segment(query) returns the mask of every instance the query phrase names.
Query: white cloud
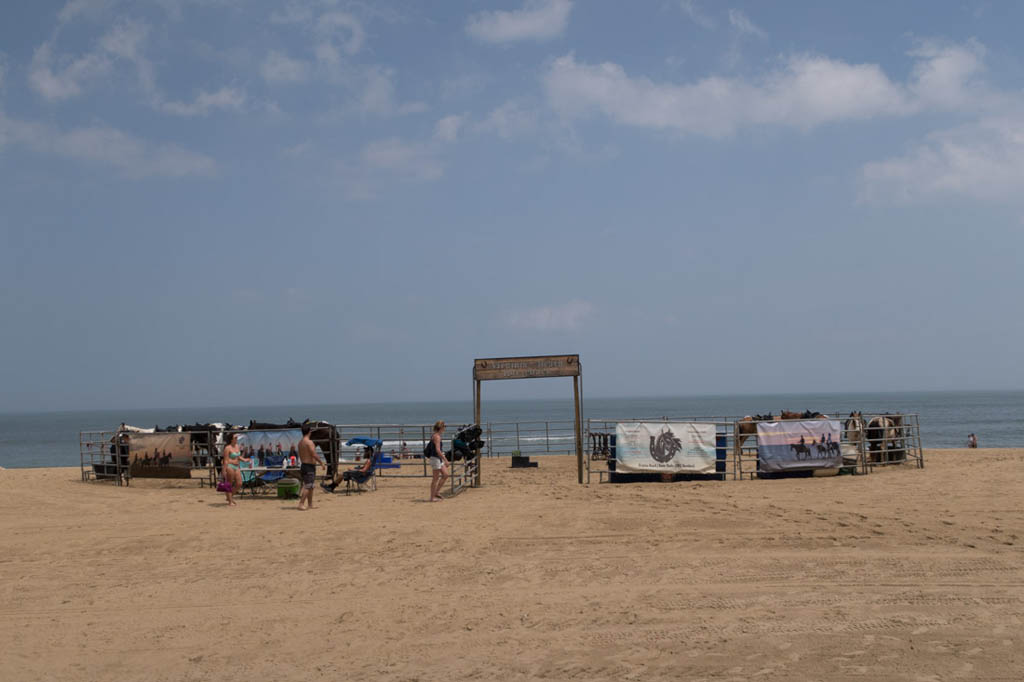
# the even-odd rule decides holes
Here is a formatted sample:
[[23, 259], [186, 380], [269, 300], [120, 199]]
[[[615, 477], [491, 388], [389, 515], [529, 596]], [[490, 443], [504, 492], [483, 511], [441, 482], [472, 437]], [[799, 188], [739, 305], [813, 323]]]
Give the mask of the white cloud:
[[926, 40], [908, 54], [918, 59], [913, 69], [911, 87], [914, 94], [923, 104], [951, 109], [984, 105], [980, 99], [991, 100], [991, 93], [985, 94], [976, 87], [971, 87], [973, 78], [984, 70], [984, 47], [972, 41], [964, 45], [950, 45]]
[[752, 22], [746, 14], [740, 10], [736, 9], [729, 9], [728, 16], [730, 24], [741, 34], [754, 36], [762, 39], [767, 37], [766, 32]]
[[331, 42], [322, 42], [315, 47], [315, 55], [319, 64], [325, 68], [332, 75], [337, 76], [341, 74], [342, 59], [339, 51]]
[[65, 4], [58, 14], [58, 21], [63, 24], [83, 15], [96, 15], [108, 9], [116, 4], [117, 0], [71, 0]]
[[394, 137], [366, 144], [362, 153], [362, 160], [372, 168], [389, 171], [421, 180], [437, 180], [443, 175], [444, 167], [436, 155], [436, 148], [432, 145], [420, 143], [410, 143]]
[[904, 95], [875, 65], [852, 65], [823, 58], [801, 57], [791, 59], [786, 66], [754, 84], [738, 78], [709, 77], [691, 84], [680, 85], [657, 83], [643, 77], [630, 77], [621, 66], [611, 63], [592, 65], [577, 63], [572, 54], [555, 60], [544, 78], [548, 98], [553, 107], [567, 117], [600, 112], [620, 124], [715, 136], [732, 134], [740, 126], [754, 124], [776, 124], [808, 127], [833, 120], [899, 113], [909, 108]]
[[365, 32], [361, 23], [353, 15], [340, 11], [332, 11], [321, 14], [316, 23], [316, 29], [319, 34], [333, 38], [340, 35], [342, 39], [342, 48], [348, 55], [353, 55], [359, 52], [365, 42]]
[[131, 22], [125, 21], [117, 24], [100, 39], [99, 45], [105, 52], [126, 60], [135, 61], [141, 57], [143, 47], [149, 31], [148, 26], [140, 22]]
[[261, 67], [261, 74], [266, 81], [273, 83], [301, 82], [308, 78], [309, 65], [303, 61], [291, 58], [287, 54], [274, 50], [268, 54]]
[[862, 171], [862, 199], [873, 202], [913, 202], [955, 195], [985, 201], [1020, 202], [1024, 197], [1024, 114], [1013, 117], [985, 118], [978, 122], [929, 135], [925, 142], [904, 155], [865, 165]]
[[501, 10], [480, 12], [468, 18], [465, 28], [466, 32], [474, 39], [488, 43], [503, 43], [524, 40], [548, 40], [561, 35], [566, 29], [572, 6], [572, 0], [527, 0], [521, 9], [512, 11]]
[[449, 115], [439, 120], [436, 125], [434, 135], [435, 139], [444, 142], [452, 142], [456, 140], [464, 121], [464, 116], [458, 115]]
[[715, 21], [702, 11], [695, 0], [680, 0], [679, 3], [682, 10], [693, 22], [705, 29], [710, 29], [715, 27]]
[[396, 72], [392, 69], [376, 66], [372, 66], [364, 68], [359, 77], [362, 82], [362, 90], [358, 97], [357, 107], [363, 114], [374, 114], [383, 116], [402, 115], [419, 112], [426, 110], [426, 104], [418, 101], [406, 102], [399, 102], [393, 80]]
[[156, 145], [113, 128], [94, 126], [63, 131], [52, 126], [12, 119], [0, 114], [0, 137], [9, 143], [23, 146], [35, 152], [114, 167], [130, 177], [137, 178], [150, 176], [181, 177], [189, 175], [211, 175], [215, 170], [216, 165], [213, 159], [205, 155], [189, 151], [175, 145]]
[[[241, 111], [246, 99], [244, 92], [235, 88], [225, 87], [213, 92], [201, 91], [192, 102], [179, 102], [166, 99], [157, 86], [153, 66], [144, 53], [150, 28], [142, 22], [122, 20], [118, 22], [100, 38], [94, 51], [72, 60], [66, 59], [62, 68], [53, 69], [52, 43], [46, 42], [36, 50], [30, 67], [29, 84], [41, 95], [50, 100], [63, 100], [82, 93], [86, 83], [110, 73], [116, 61], [125, 62], [135, 66], [140, 87], [148, 96], [150, 106], [165, 113], [183, 116], [205, 115], [214, 109]], [[90, 10], [84, 6], [71, 3], [72, 14]]]
[[524, 331], [574, 331], [579, 329], [593, 313], [595, 309], [591, 303], [584, 301], [574, 300], [564, 304], [541, 306], [536, 308], [510, 311], [505, 313], [501, 319], [502, 325], [509, 328]]
[[757, 79], [711, 76], [691, 83], [679, 84], [656, 82], [642, 76], [629, 76], [619, 64], [607, 63], [593, 65], [577, 62], [572, 54], [554, 60], [542, 78], [550, 105], [567, 118], [601, 113], [619, 124], [713, 136], [729, 135], [745, 125], [776, 125], [806, 129], [826, 123], [886, 116], [906, 116], [926, 110], [969, 110], [1000, 101], [972, 78], [982, 68], [977, 49], [929, 46], [910, 52], [917, 62], [908, 83], [893, 82], [876, 64], [853, 64], [820, 56], [792, 55], [778, 68]]
[[29, 69], [29, 85], [47, 100], [63, 100], [82, 93], [84, 82], [95, 79], [109, 72], [112, 64], [106, 55], [98, 53], [88, 53], [76, 59], [68, 60], [60, 67], [54, 69], [53, 64], [54, 60], [51, 42], [44, 42], [34, 53]]
[[163, 112], [181, 116], [203, 116], [214, 110], [240, 111], [244, 108], [246, 101], [246, 96], [244, 92], [234, 88], [226, 87], [214, 92], [201, 91], [191, 103], [169, 101], [161, 101], [158, 106]]
[[100, 40], [100, 46], [106, 53], [135, 65], [139, 82], [145, 92], [152, 94], [157, 93], [156, 80], [153, 67], [143, 53], [149, 30], [148, 26], [139, 22], [122, 21], [117, 24], [106, 34]]
[[509, 100], [491, 111], [475, 128], [480, 131], [493, 133], [504, 139], [509, 139], [535, 131], [538, 125], [538, 114], [534, 109], [517, 100]]

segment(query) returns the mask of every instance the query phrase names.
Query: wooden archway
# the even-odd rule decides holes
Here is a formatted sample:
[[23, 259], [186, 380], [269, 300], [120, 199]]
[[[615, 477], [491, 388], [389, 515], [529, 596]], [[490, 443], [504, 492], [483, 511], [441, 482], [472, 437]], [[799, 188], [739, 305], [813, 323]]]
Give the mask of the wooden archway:
[[[582, 485], [584, 468], [582, 432], [581, 391], [581, 381], [582, 371], [578, 354], [568, 355], [531, 356], [474, 359], [473, 384], [474, 423], [481, 424], [481, 385], [483, 381], [564, 377], [573, 377], [573, 384], [575, 427], [574, 431], [578, 470], [578, 482]], [[480, 484], [480, 468], [479, 461], [476, 473], [476, 485]]]

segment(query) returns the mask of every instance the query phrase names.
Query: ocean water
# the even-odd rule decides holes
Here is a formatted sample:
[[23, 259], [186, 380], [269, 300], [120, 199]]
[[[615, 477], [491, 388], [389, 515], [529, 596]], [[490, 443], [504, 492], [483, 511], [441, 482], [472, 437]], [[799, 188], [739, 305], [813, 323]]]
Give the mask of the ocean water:
[[[924, 448], [963, 447], [968, 433], [977, 433], [980, 447], [1021, 447], [1024, 443], [1024, 391], [1018, 392], [934, 392], [662, 397], [642, 398], [584, 398], [583, 418], [612, 419], [670, 417], [731, 417], [770, 412], [814, 410], [828, 413], [853, 411], [919, 413]], [[122, 422], [145, 427], [202, 422], [227, 422], [246, 425], [251, 420], [278, 422], [315, 418], [339, 424], [430, 424], [442, 418], [451, 426], [472, 421], [472, 407], [469, 401], [411, 403], [217, 407], [213, 408], [137, 409], [16, 414], [0, 414], [0, 467], [78, 466], [80, 430], [112, 430]], [[483, 400], [483, 422], [561, 421], [572, 420], [572, 400]]]

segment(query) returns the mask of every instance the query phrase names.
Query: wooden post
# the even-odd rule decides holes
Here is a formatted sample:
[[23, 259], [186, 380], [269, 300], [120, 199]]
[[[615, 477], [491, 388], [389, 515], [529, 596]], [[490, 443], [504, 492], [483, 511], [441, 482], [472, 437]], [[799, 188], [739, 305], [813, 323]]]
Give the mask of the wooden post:
[[741, 443], [740, 443], [738, 422], [733, 419], [733, 436], [734, 464], [736, 473], [734, 476], [734, 481], [738, 477], [739, 481], [743, 479]]
[[[482, 427], [481, 422], [481, 381], [474, 379], [474, 424]], [[481, 483], [482, 456], [479, 450], [476, 450], [476, 468], [474, 480], [474, 487], [479, 487]]]
[[578, 483], [583, 484], [583, 458], [582, 435], [581, 412], [580, 401], [579, 376], [573, 376], [574, 399], [575, 409], [575, 435], [578, 473]]

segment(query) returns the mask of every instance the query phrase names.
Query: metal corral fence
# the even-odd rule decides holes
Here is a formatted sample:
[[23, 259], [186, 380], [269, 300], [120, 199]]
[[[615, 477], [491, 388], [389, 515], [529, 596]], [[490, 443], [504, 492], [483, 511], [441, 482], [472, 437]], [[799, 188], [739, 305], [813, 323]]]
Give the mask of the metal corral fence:
[[[716, 478], [751, 478], [771, 473], [760, 468], [756, 428], [750, 429], [751, 422], [732, 416], [693, 417], [661, 417], [614, 419], [585, 419], [584, 438], [586, 481], [596, 471], [601, 481], [614, 469], [613, 449], [616, 423], [643, 423], [694, 422], [715, 424]], [[836, 413], [825, 415], [842, 423], [841, 448], [845, 467], [856, 473], [869, 473], [874, 467], [901, 464], [924, 466], [918, 414], [865, 414], [856, 419]], [[433, 474], [422, 454], [432, 432], [432, 424], [349, 424], [333, 426], [338, 436], [320, 444], [334, 474], [342, 464], [360, 462], [362, 445], [345, 446], [345, 442], [354, 437], [381, 439], [384, 459], [376, 474], [383, 478], [428, 478]], [[575, 448], [573, 420], [549, 420], [545, 421], [493, 422], [484, 424], [481, 436], [485, 442], [480, 454], [484, 457], [520, 455], [574, 454]], [[114, 430], [81, 431], [80, 436], [81, 480], [109, 480], [121, 485], [130, 483], [129, 443], [131, 433]], [[202, 431], [205, 443], [193, 438], [192, 469], [204, 472], [199, 482], [213, 484], [219, 476], [221, 437], [247, 430]], [[477, 460], [452, 461], [451, 493], [474, 486], [478, 479]], [[445, 436], [449, 443], [458, 427], [452, 426]]]
[[[346, 441], [356, 437], [375, 438], [382, 441], [382, 453], [384, 457], [376, 472], [379, 478], [432, 478], [432, 472], [427, 459], [423, 457], [424, 450], [433, 432], [433, 426], [421, 424], [349, 424], [335, 426], [339, 435], [340, 445], [340, 462], [359, 462], [362, 452], [362, 445], [345, 446]], [[478, 468], [477, 457], [470, 460], [459, 459], [451, 462], [449, 486], [452, 496], [466, 488], [475, 486]], [[445, 440], [450, 441], [457, 429], [449, 426]]]
[[[616, 474], [614, 453], [616, 425], [620, 423], [680, 423], [685, 422], [711, 424], [715, 425], [716, 441], [715, 446], [716, 452], [715, 473], [705, 476], [722, 480], [729, 478], [736, 478], [737, 470], [734, 454], [735, 430], [733, 420], [727, 417], [673, 417], [662, 416], [651, 418], [607, 419], [589, 419], [585, 420], [584, 441], [586, 482], [590, 484], [592, 474], [596, 473], [600, 482]], [[646, 474], [629, 474], [639, 477], [658, 476], [654, 472]], [[605, 464], [605, 468], [595, 467], [594, 462]]]
[[484, 424], [482, 438], [486, 441], [482, 453], [486, 456], [569, 454], [576, 454], [574, 420], [554, 421], [498, 422]]
[[86, 431], [80, 432], [80, 456], [81, 476], [83, 481], [96, 480], [112, 480], [118, 485], [127, 484], [129, 464], [126, 445], [122, 456], [118, 456], [115, 445], [116, 431], [106, 430], [102, 431]]
[[[118, 485], [130, 485], [132, 477], [132, 468], [130, 460], [130, 441], [133, 434], [149, 434], [154, 432], [146, 431], [97, 430], [80, 432], [80, 468], [82, 481], [99, 480], [113, 481]], [[212, 485], [215, 480], [212, 469], [216, 462], [218, 454], [213, 447], [217, 434], [211, 431], [188, 431], [192, 435], [190, 448], [191, 460], [187, 475], [195, 479], [194, 472], [200, 472], [199, 480], [201, 485], [208, 482]], [[174, 432], [155, 432], [159, 434], [169, 434]]]
[[[600, 481], [616, 473], [614, 453], [616, 425], [620, 423], [656, 423], [685, 422], [714, 424], [716, 433], [716, 473], [711, 477], [739, 479], [766, 476], [775, 473], [762, 469], [758, 453], [756, 423], [740, 417], [660, 417], [649, 418], [613, 419], [587, 419], [585, 430], [585, 458], [588, 484], [596, 470]], [[851, 473], [867, 474], [875, 467], [910, 463], [922, 469], [924, 465], [918, 414], [865, 414], [852, 418], [845, 414], [833, 413], [824, 416], [841, 423], [841, 439], [840, 446], [844, 469]], [[806, 421], [801, 418], [787, 421]]]

